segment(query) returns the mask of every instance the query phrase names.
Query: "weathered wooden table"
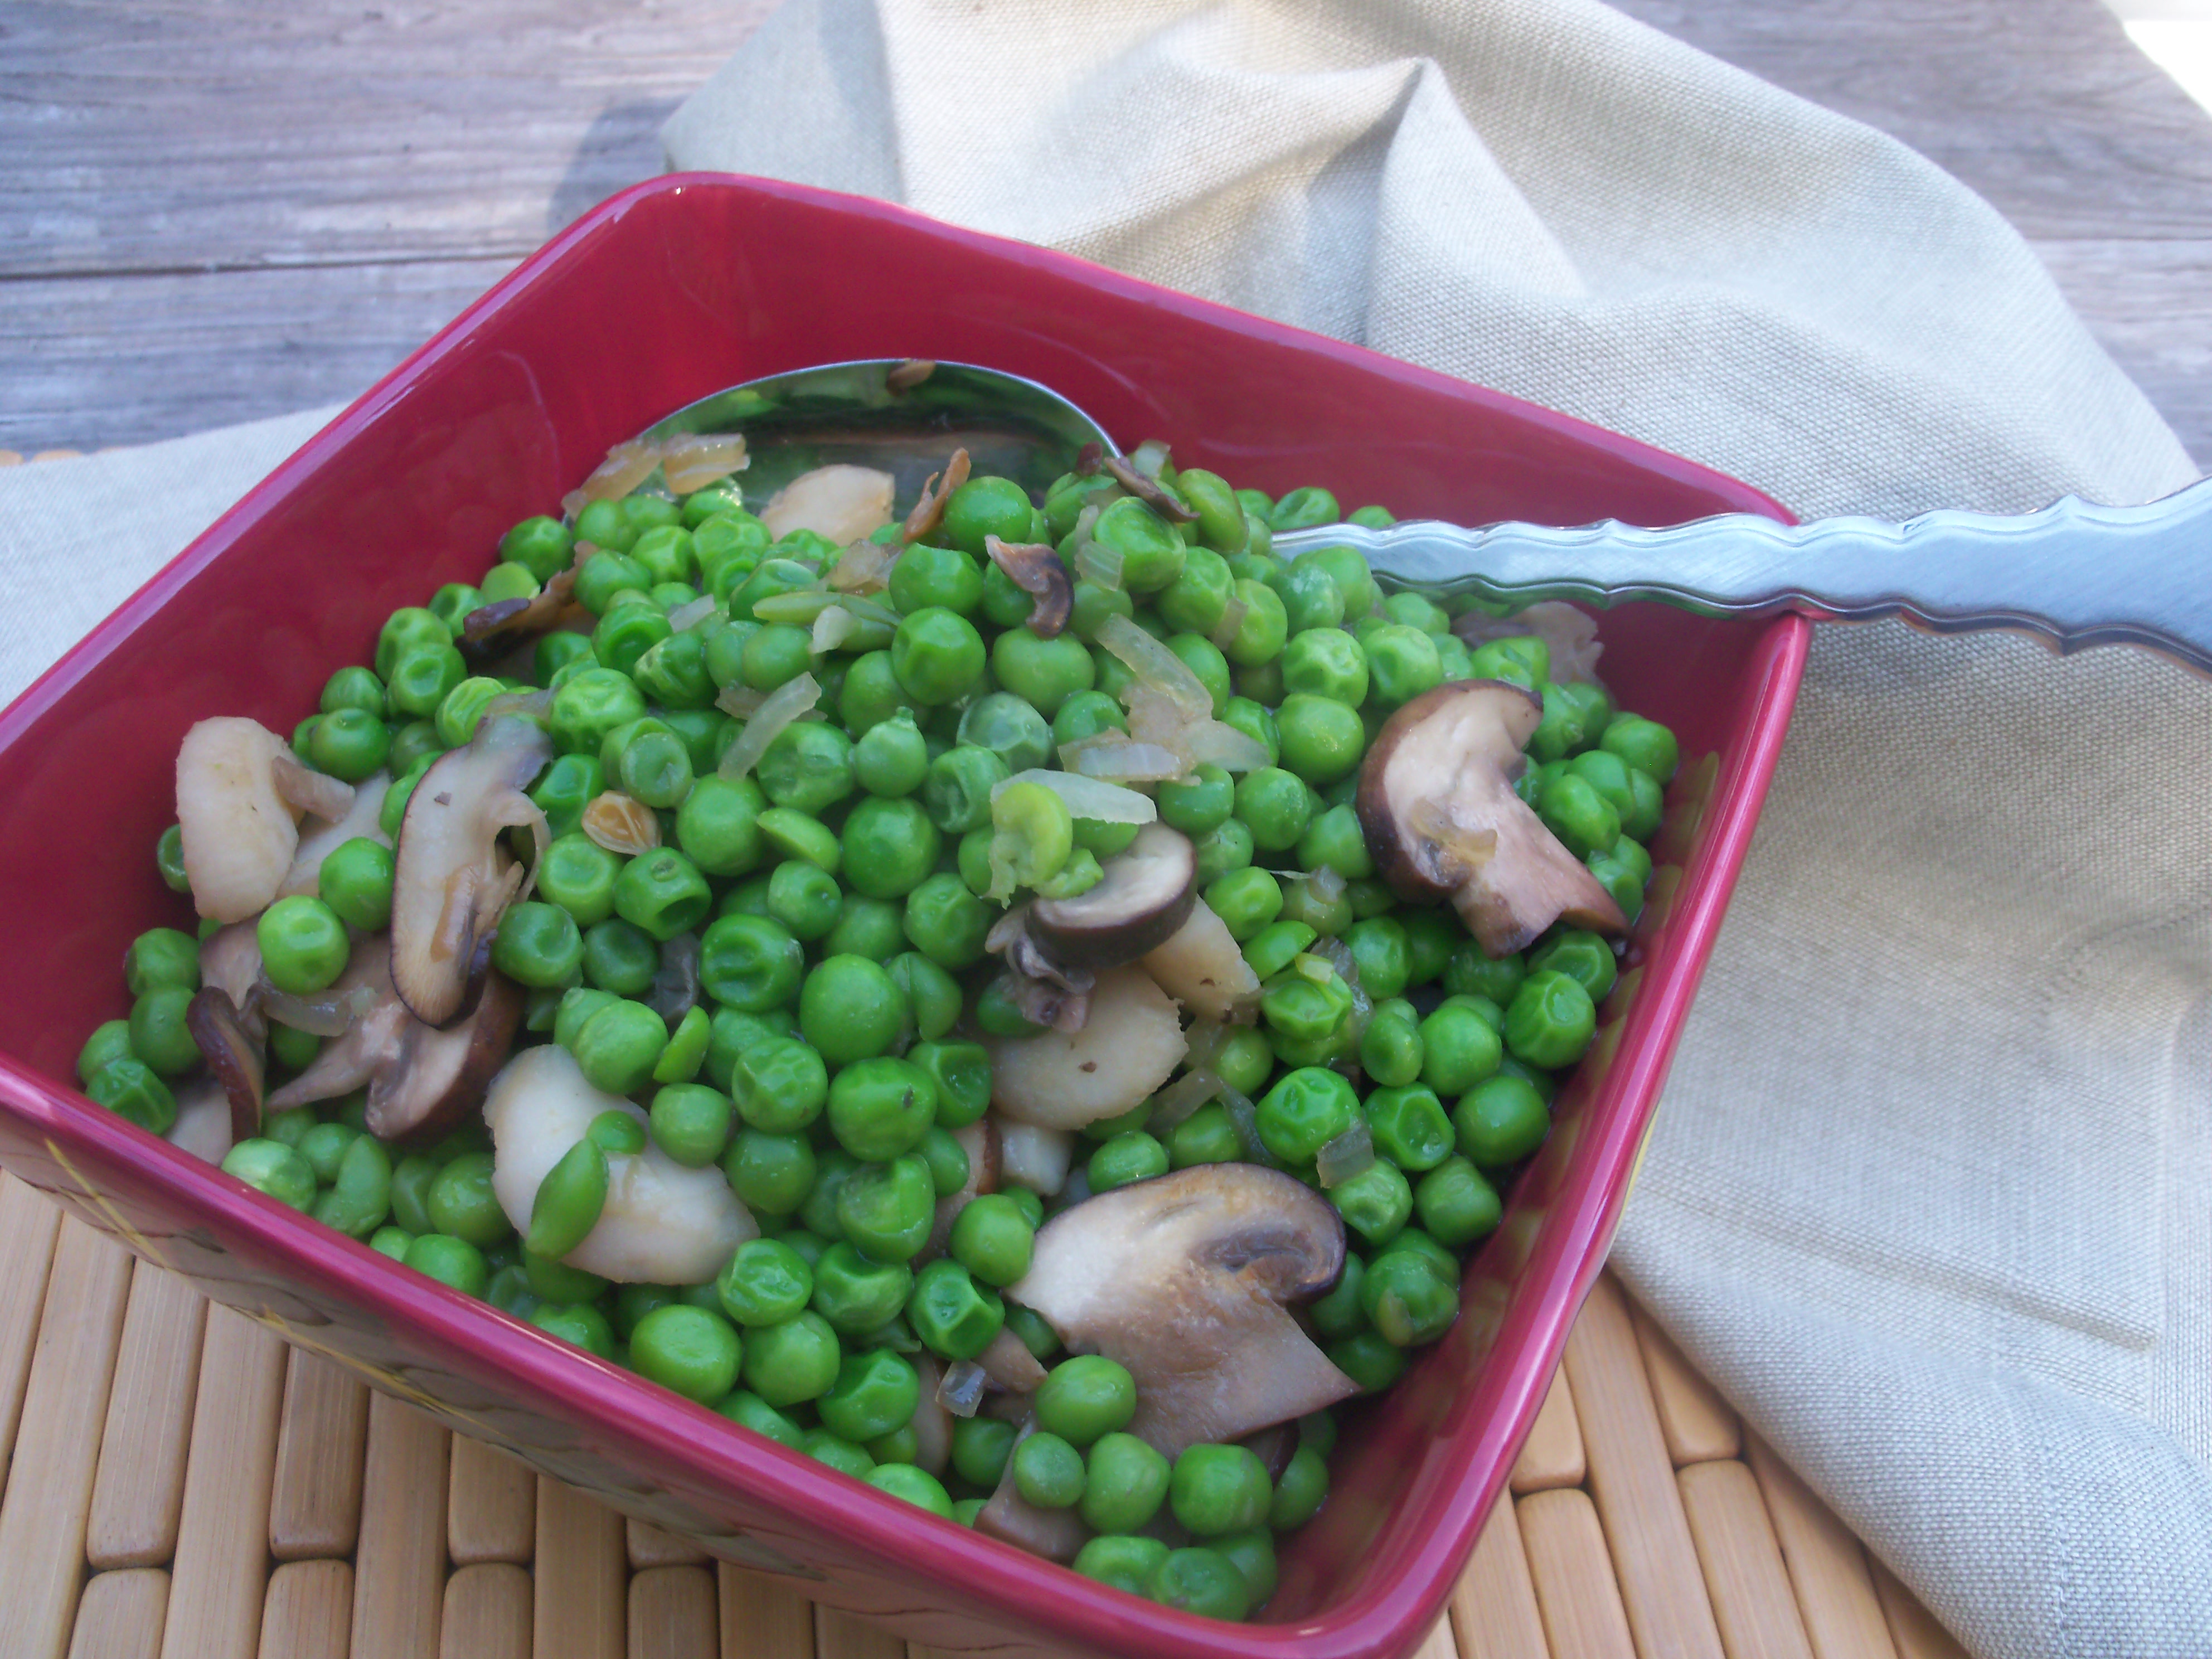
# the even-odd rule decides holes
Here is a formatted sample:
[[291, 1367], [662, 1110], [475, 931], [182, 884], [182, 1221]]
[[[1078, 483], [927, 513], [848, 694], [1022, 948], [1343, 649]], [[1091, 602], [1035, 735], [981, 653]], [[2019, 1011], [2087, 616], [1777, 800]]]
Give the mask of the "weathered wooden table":
[[[582, 209], [659, 168], [659, 124], [773, 8], [774, 0], [678, 0], [598, 12], [551, 0], [342, 7], [320, 0], [186, 0], [128, 10], [71, 0], [14, 0], [0, 21], [0, 452], [133, 444], [351, 397]], [[902, 1643], [692, 1553], [465, 1441], [185, 1291], [0, 1176], [0, 1652], [103, 1659], [149, 1656], [671, 1656], [905, 1659]], [[1911, 143], [1984, 193], [2028, 236], [2090, 325], [2201, 457], [2212, 449], [2212, 122], [2139, 56], [2096, 0], [1750, 0], [1724, 6], [1626, 0], [1644, 21]], [[1577, 1326], [1564, 1371], [1450, 1611], [1421, 1659], [1681, 1653], [1940, 1659], [1958, 1651], [1922, 1609], [1747, 1431], [1607, 1280]]]

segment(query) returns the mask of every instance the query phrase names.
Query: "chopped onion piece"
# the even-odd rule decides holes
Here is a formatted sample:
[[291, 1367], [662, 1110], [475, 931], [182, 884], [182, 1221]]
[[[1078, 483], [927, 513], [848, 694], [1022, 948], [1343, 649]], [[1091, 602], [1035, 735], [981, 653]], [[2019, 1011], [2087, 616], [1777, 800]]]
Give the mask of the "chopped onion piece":
[[1193, 1069], [1210, 1068], [1231, 1036], [1229, 1027], [1216, 1020], [1200, 1018], [1186, 1032], [1186, 1064]]
[[1322, 907], [1332, 906], [1343, 896], [1346, 890], [1346, 878], [1330, 865], [1323, 864], [1316, 869], [1294, 878], [1307, 884], [1310, 893]]
[[717, 769], [722, 778], [740, 778], [750, 771], [778, 734], [816, 705], [822, 690], [811, 673], [802, 673], [778, 688], [766, 698], [722, 757]]
[[824, 609], [835, 603], [836, 596], [817, 585], [764, 596], [753, 605], [751, 615], [763, 623], [811, 624]]
[[1158, 812], [1155, 803], [1146, 795], [1090, 776], [1047, 769], [1031, 769], [1018, 773], [994, 786], [992, 793], [994, 802], [1006, 790], [1023, 781], [1038, 783], [1060, 795], [1075, 818], [1109, 823], [1142, 824], [1155, 821]]
[[740, 684], [724, 688], [716, 695], [715, 706], [720, 711], [741, 720], [750, 720], [757, 715], [769, 694]]
[[627, 496], [649, 477], [662, 460], [659, 447], [638, 439], [617, 444], [578, 489], [563, 497], [563, 509], [572, 516], [589, 503]]
[[1190, 1117], [1200, 1108], [1218, 1097], [1224, 1086], [1222, 1079], [1210, 1066], [1197, 1066], [1154, 1095], [1152, 1110], [1146, 1122], [1147, 1131], [1156, 1135], [1164, 1134]]
[[988, 1372], [973, 1359], [952, 1362], [945, 1368], [936, 1391], [937, 1402], [956, 1417], [973, 1418], [981, 1401], [988, 1380]]
[[1348, 945], [1340, 938], [1330, 936], [1317, 939], [1311, 947], [1310, 955], [1327, 963], [1348, 986], [1357, 984], [1358, 974], [1357, 963]]
[[1109, 591], [1118, 591], [1121, 586], [1125, 556], [1120, 549], [1085, 538], [1079, 543], [1073, 562], [1077, 578]]
[[334, 823], [343, 819], [353, 804], [354, 787], [338, 779], [307, 768], [288, 746], [277, 750], [270, 757], [270, 779], [276, 793], [289, 806]]
[[890, 571], [901, 550], [899, 546], [862, 538], [846, 548], [829, 574], [828, 583], [832, 589], [846, 593], [879, 592], [887, 584]]
[[1211, 642], [1224, 651], [1235, 641], [1249, 608], [1245, 602], [1232, 594], [1225, 602], [1222, 617], [1208, 636]]
[[675, 434], [661, 444], [663, 477], [670, 491], [678, 495], [688, 495], [750, 465], [744, 438], [736, 434]]
[[1190, 721], [1170, 696], [1150, 686], [1137, 682], [1126, 688], [1122, 697], [1128, 708], [1128, 737], [1136, 742], [1156, 744], [1182, 753], [1183, 737]]
[[1123, 663], [1138, 680], [1169, 696], [1188, 720], [1209, 718], [1212, 714], [1212, 696], [1193, 671], [1164, 644], [1127, 617], [1115, 613], [1108, 617], [1097, 633], [1097, 643]]
[[1351, 1127], [1323, 1146], [1316, 1156], [1316, 1176], [1324, 1189], [1339, 1187], [1359, 1176], [1373, 1166], [1376, 1159], [1370, 1127], [1364, 1118], [1355, 1117]]
[[1544, 640], [1551, 656], [1551, 678], [1559, 684], [1580, 682], [1601, 684], [1595, 669], [1603, 647], [1596, 639], [1597, 626], [1594, 619], [1565, 601], [1543, 601], [1505, 617], [1492, 617], [1474, 611], [1455, 620], [1452, 631], [1472, 648], [1496, 639], [1533, 636]]
[[653, 850], [661, 845], [659, 821], [653, 810], [634, 798], [617, 791], [607, 791], [594, 799], [584, 810], [580, 826], [590, 841], [612, 853], [634, 857]]
[[1131, 470], [1144, 477], [1156, 479], [1170, 462], [1171, 452], [1169, 443], [1157, 439], [1143, 441], [1129, 456], [1127, 463]]
[[1103, 735], [1061, 748], [1060, 757], [1071, 772], [1104, 781], [1155, 781], [1178, 778], [1188, 770], [1188, 765], [1179, 754], [1159, 744], [1133, 742], [1116, 736], [1111, 739]]
[[498, 716], [507, 714], [520, 714], [543, 719], [550, 712], [553, 694], [550, 690], [537, 690], [525, 692], [507, 692], [494, 696], [485, 705], [478, 724], [479, 731]]
[[1243, 731], [1218, 720], [1206, 720], [1194, 722], [1185, 729], [1180, 747], [1194, 764], [1212, 763], [1232, 774], [1261, 769], [1272, 764], [1265, 746]]
[[815, 617], [811, 639], [811, 651], [817, 656], [825, 655], [841, 647], [860, 626], [860, 619], [850, 610], [834, 603], [823, 607]]
[[1268, 1152], [1257, 1131], [1255, 1106], [1250, 1098], [1224, 1083], [1218, 1095], [1236, 1129], [1248, 1160], [1273, 1167], [1275, 1161]]
[[668, 620], [674, 633], [682, 633], [696, 627], [714, 614], [720, 608], [721, 602], [710, 593], [678, 606], [668, 613]]
[[655, 977], [642, 1000], [672, 1028], [698, 1001], [702, 948], [697, 934], [687, 933], [673, 937], [660, 947], [660, 961]]
[[363, 984], [310, 998], [280, 991], [263, 979], [257, 988], [256, 1004], [279, 1024], [322, 1037], [342, 1036], [356, 1018], [374, 1010], [383, 999], [377, 987]]

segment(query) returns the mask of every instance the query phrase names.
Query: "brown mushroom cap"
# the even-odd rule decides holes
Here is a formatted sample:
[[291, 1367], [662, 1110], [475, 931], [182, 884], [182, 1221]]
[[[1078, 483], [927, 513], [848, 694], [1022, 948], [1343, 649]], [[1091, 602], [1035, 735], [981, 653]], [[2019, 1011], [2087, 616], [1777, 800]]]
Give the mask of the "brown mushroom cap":
[[1354, 1395], [1358, 1388], [1321, 1353], [1285, 1305], [1324, 1293], [1339, 1278], [1346, 1252], [1343, 1224], [1334, 1207], [1292, 1176], [1252, 1164], [1203, 1164], [1110, 1190], [1066, 1209], [1037, 1232], [1030, 1271], [1005, 1294], [1046, 1318], [1073, 1352], [1101, 1352], [1127, 1368], [1137, 1384], [1138, 1408], [1127, 1428], [1171, 1458], [1193, 1443], [1231, 1441]]
[[196, 993], [187, 1006], [186, 1027], [206, 1062], [210, 1074], [221, 1085], [229, 1103], [231, 1138], [234, 1143], [259, 1136], [265, 1100], [265, 1071], [260, 1036], [248, 1030], [238, 1005], [226, 990], [210, 983]]
[[1026, 927], [1053, 960], [1061, 964], [1099, 969], [1135, 961], [1170, 939], [1190, 916], [1195, 898], [1195, 853], [1188, 837], [1156, 821], [1142, 827], [1126, 849], [1105, 861], [1101, 879], [1085, 892], [1069, 899], [1039, 899], [1029, 907]]
[[1401, 896], [1419, 902], [1449, 898], [1486, 953], [1498, 957], [1522, 949], [1559, 919], [1601, 932], [1620, 933], [1627, 925], [1620, 908], [1588, 868], [1557, 840], [1513, 788], [1525, 744], [1541, 716], [1541, 701], [1524, 688], [1496, 679], [1447, 683], [1407, 702], [1388, 720], [1363, 761], [1355, 809], [1379, 873]]
[[431, 1025], [446, 1025], [464, 1012], [486, 968], [485, 957], [500, 916], [523, 885], [523, 872], [501, 845], [505, 829], [528, 825], [543, 842], [548, 830], [543, 811], [522, 792], [552, 757], [551, 739], [532, 720], [487, 717], [469, 744], [441, 757], [419, 780], [408, 802], [395, 846], [391, 961], [392, 985], [412, 1014]]
[[488, 974], [476, 1007], [465, 1020], [443, 1030], [415, 1018], [392, 988], [388, 939], [380, 935], [359, 942], [334, 991], [365, 987], [379, 990], [381, 999], [324, 1047], [307, 1069], [269, 1097], [277, 1110], [332, 1098], [367, 1085], [366, 1126], [380, 1140], [423, 1143], [447, 1133], [483, 1097], [488, 1084], [508, 1055], [526, 1000], [520, 988], [496, 973]]

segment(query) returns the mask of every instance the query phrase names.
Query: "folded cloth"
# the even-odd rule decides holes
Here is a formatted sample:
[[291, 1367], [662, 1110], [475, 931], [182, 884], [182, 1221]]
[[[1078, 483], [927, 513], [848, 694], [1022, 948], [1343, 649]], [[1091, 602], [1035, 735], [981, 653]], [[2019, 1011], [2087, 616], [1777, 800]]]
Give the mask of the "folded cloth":
[[[2212, 772], [2212, 688], [2148, 657], [2107, 650], [2062, 661], [2006, 636], [1931, 641], [1887, 626], [1820, 634], [1788, 750], [1674, 1070], [1613, 1259], [1633, 1288], [1764, 1434], [1974, 1651], [1989, 1656], [2203, 1655], [2212, 1649], [2212, 836], [2197, 790]], [[2073, 318], [2034, 257], [1990, 208], [1911, 151], [1583, 0], [790, 0], [664, 129], [672, 165], [756, 172], [876, 195], [1352, 340], [1620, 428], [1752, 480], [1805, 514], [2032, 509], [2067, 491], [2111, 502], [2153, 499], [2195, 477], [2182, 447]]]

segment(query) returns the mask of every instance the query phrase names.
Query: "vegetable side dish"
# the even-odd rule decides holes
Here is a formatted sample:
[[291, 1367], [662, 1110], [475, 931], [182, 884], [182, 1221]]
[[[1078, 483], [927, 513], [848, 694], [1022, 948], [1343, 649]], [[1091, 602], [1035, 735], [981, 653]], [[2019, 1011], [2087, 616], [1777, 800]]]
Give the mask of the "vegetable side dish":
[[1664, 727], [1613, 708], [1587, 619], [1556, 605], [1505, 620], [1384, 589], [1348, 546], [1278, 560], [1271, 535], [1340, 516], [1326, 489], [1267, 499], [1146, 444], [1128, 459], [1090, 455], [1038, 501], [954, 454], [916, 503], [896, 503], [888, 474], [826, 466], [750, 509], [737, 437], [621, 446], [556, 517], [516, 525], [483, 577], [386, 620], [369, 665], [340, 668], [289, 741], [244, 718], [204, 719], [184, 739], [161, 870], [203, 918], [199, 936], [157, 927], [127, 951], [131, 1013], [94, 1030], [78, 1063], [92, 1098], [386, 1255], [898, 1497], [1140, 1595], [1229, 1620], [1259, 1611], [1275, 1588], [1274, 1540], [1326, 1502], [1335, 1405], [1386, 1387], [1457, 1317], [1461, 1257], [1498, 1224], [1502, 1188], [1545, 1138], [1554, 1080], [1583, 1055], [1644, 890], [1676, 743]]

